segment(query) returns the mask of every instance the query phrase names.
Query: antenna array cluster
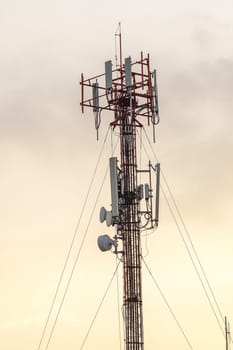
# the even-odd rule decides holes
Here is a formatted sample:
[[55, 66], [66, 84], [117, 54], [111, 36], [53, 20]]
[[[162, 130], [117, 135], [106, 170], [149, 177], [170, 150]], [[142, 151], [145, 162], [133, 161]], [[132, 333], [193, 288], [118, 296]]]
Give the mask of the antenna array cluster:
[[[146, 230], [155, 228], [158, 226], [159, 218], [159, 197], [160, 175], [160, 164], [158, 163], [153, 167], [150, 161], [147, 170], [137, 170], [137, 174], [145, 173], [148, 178], [148, 183], [138, 185], [135, 189], [135, 193], [130, 194], [124, 191], [124, 179], [121, 170], [117, 165], [118, 162], [116, 157], [111, 157], [109, 160], [111, 195], [111, 210], [106, 210], [105, 207], [101, 207], [99, 215], [99, 219], [101, 223], [105, 222], [107, 226], [117, 226], [117, 233], [113, 239], [106, 235], [99, 236], [98, 243], [100, 250], [105, 251], [109, 250], [114, 246], [114, 253], [122, 253], [122, 251], [118, 252], [117, 248], [119, 239], [122, 239], [121, 235], [122, 227], [124, 220], [124, 211], [126, 206], [127, 206], [133, 197], [142, 205], [138, 209], [138, 228], [141, 230]], [[152, 182], [155, 186], [155, 190], [153, 190]], [[109, 244], [105, 245], [107, 239]], [[154, 173], [155, 180], [152, 178]], [[144, 201], [144, 207], [141, 203]], [[104, 237], [103, 239], [99, 237]]]
[[141, 51], [141, 59], [132, 63], [131, 57], [125, 58], [124, 65], [113, 70], [113, 65], [111, 60], [105, 62], [105, 73], [91, 78], [85, 79], [83, 73], [81, 76], [81, 105], [83, 114], [85, 107], [91, 107], [95, 115], [97, 132], [100, 125], [101, 113], [104, 110], [113, 111], [115, 116], [112, 126], [121, 125], [122, 112], [127, 110], [136, 121], [138, 126], [143, 126], [138, 120], [138, 117], [146, 117], [148, 121], [148, 124], [152, 123], [153, 127], [159, 123], [158, 92], [156, 74], [156, 70], [150, 71], [150, 66], [149, 53], [145, 58]]

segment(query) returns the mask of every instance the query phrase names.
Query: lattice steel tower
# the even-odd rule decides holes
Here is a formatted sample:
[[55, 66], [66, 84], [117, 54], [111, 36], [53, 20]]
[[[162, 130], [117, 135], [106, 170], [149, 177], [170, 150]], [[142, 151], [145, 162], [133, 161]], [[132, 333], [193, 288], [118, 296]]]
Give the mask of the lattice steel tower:
[[[159, 187], [160, 167], [159, 163], [154, 166], [149, 161], [148, 168], [143, 170], [138, 168], [136, 147], [137, 143], [137, 129], [143, 127], [142, 120], [146, 120], [147, 124], [152, 126], [154, 135], [155, 126], [159, 123], [156, 71], [151, 72], [149, 55], [144, 57], [142, 51], [139, 61], [131, 62], [131, 57], [126, 58], [123, 65], [122, 56], [121, 33], [118, 33], [120, 50], [120, 61], [114, 69], [111, 61], [105, 62], [105, 73], [85, 80], [82, 73], [81, 78], [81, 105], [83, 114], [85, 106], [93, 108], [98, 139], [98, 130], [103, 110], [112, 111], [115, 119], [110, 123], [111, 129], [119, 128], [120, 140], [120, 161], [115, 157], [110, 158], [110, 174], [112, 207], [108, 212], [103, 206], [100, 211], [100, 221], [117, 228], [117, 233], [112, 240], [108, 235], [103, 235], [98, 238], [98, 246], [103, 252], [113, 248], [114, 253], [121, 255], [123, 266], [123, 293], [125, 350], [144, 350], [143, 324], [142, 295], [141, 264], [142, 260], [141, 249], [141, 229], [153, 229], [158, 225], [159, 203]], [[141, 172], [148, 177], [148, 183], [142, 184], [138, 183]], [[154, 177], [154, 192], [152, 187]]]

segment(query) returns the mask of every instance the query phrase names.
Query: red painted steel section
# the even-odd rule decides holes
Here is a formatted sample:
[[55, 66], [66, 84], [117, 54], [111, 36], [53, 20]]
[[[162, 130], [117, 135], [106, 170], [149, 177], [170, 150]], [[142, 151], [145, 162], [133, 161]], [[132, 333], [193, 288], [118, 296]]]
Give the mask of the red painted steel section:
[[123, 297], [125, 328], [125, 342], [126, 350], [142, 350], [144, 346], [143, 327], [142, 293], [141, 282], [141, 249], [140, 232], [139, 201], [137, 198], [137, 179], [136, 172], [137, 168], [136, 151], [136, 128], [137, 126], [135, 122], [131, 123], [126, 109], [122, 119], [122, 123], [120, 127], [121, 133], [121, 170], [123, 174], [124, 184], [124, 204], [121, 208], [120, 218], [122, 217], [122, 224], [118, 226], [118, 235], [122, 238], [123, 244], [123, 255], [124, 293]]

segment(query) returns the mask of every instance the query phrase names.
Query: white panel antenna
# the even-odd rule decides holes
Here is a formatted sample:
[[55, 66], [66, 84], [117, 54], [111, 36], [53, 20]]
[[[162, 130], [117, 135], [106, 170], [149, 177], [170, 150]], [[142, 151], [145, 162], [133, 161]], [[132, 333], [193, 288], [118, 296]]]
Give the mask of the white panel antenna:
[[92, 88], [93, 105], [93, 112], [98, 112], [99, 110], [99, 88], [98, 90], [99, 85], [97, 81], [97, 79], [95, 83], [93, 83]]
[[153, 71], [154, 85], [153, 89], [154, 91], [154, 111], [156, 114], [157, 115], [159, 114], [158, 101], [158, 94], [157, 81], [157, 77], [156, 70]]
[[143, 184], [141, 184], [137, 186], [137, 196], [138, 200], [142, 200], [143, 199], [144, 191]]
[[160, 163], [157, 163], [156, 168], [156, 189], [155, 202], [156, 200], [155, 205], [155, 221], [156, 225], [158, 225], [159, 217], [159, 200], [160, 184]]
[[145, 200], [148, 201], [150, 197], [149, 190], [149, 184], [145, 184]]
[[106, 90], [111, 90], [112, 88], [112, 61], [110, 60], [105, 62], [105, 86]]
[[130, 87], [132, 86], [131, 67], [131, 57], [127, 57], [129, 58], [125, 58], [125, 81], [126, 87]]
[[119, 211], [118, 194], [118, 190], [117, 171], [117, 159], [116, 157], [112, 157], [109, 159], [110, 171], [110, 176], [111, 190], [112, 208], [112, 217], [118, 217], [119, 215]]

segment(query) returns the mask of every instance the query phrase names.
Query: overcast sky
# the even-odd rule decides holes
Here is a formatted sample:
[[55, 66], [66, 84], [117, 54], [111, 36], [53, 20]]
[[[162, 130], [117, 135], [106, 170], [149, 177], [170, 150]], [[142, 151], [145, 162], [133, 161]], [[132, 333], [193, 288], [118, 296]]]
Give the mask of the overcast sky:
[[[100, 142], [96, 141], [93, 117], [91, 111], [81, 114], [79, 81], [82, 71], [87, 77], [103, 72], [105, 60], [114, 59], [115, 52], [114, 33], [120, 20], [122, 24], [124, 56], [131, 55], [133, 60], [138, 60], [141, 50], [150, 53], [152, 68], [156, 68], [158, 73], [160, 113], [161, 121], [157, 129], [157, 141], [154, 148], [192, 238], [223, 313], [233, 322], [232, 300], [233, 286], [232, 268], [233, 264], [232, 208], [233, 172], [232, 152], [233, 68], [233, 1], [199, 0], [194, 1], [172, 0], [119, 1], [113, 2], [101, 0], [97, 2], [53, 0], [30, 1], [0, 0], [0, 141], [1, 170], [0, 175], [0, 267], [1, 285], [0, 348], [6, 350], [36, 350], [69, 246], [80, 215], [99, 153], [112, 115], [104, 113], [100, 134]], [[143, 254], [149, 253], [146, 261], [193, 345], [194, 350], [210, 347], [214, 350], [225, 348], [224, 340], [164, 199], [161, 198], [160, 225], [156, 233], [143, 240]], [[98, 222], [99, 207], [110, 205], [109, 182], [107, 178], [92, 219], [76, 270], [55, 331], [49, 349], [79, 349], [115, 268], [115, 255], [99, 253], [96, 243], [97, 236], [104, 232], [114, 235], [113, 229], [107, 229]], [[188, 349], [187, 345], [145, 268], [143, 274], [143, 290], [145, 310], [145, 349]], [[119, 349], [116, 282], [114, 282], [84, 348]], [[65, 281], [59, 295], [61, 299], [68, 276], [88, 223], [111, 151], [111, 141], [109, 137], [80, 226]], [[41, 349], [45, 350], [46, 338]], [[144, 153], [143, 158], [146, 165], [147, 159]], [[118, 277], [121, 283], [121, 268]]]

